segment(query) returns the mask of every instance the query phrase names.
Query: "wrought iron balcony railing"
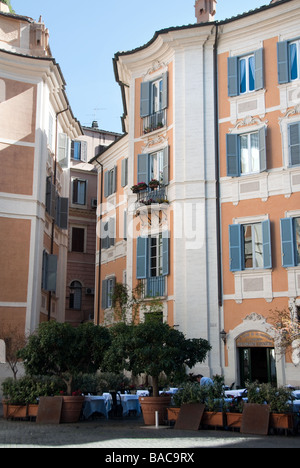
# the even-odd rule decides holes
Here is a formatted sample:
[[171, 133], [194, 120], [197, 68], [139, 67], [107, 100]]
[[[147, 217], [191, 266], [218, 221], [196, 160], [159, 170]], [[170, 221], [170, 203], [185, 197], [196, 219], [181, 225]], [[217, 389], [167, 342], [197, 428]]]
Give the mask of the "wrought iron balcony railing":
[[142, 129], [144, 134], [152, 132], [156, 130], [165, 126], [167, 122], [166, 121], [166, 109], [153, 113], [143, 118], [143, 127]]

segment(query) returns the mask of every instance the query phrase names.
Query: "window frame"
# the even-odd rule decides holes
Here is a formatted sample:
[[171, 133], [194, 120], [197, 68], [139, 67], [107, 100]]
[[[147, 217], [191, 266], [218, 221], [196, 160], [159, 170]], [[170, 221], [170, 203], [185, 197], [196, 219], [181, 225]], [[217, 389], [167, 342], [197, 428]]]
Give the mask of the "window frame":
[[[238, 70], [239, 72], [238, 76], [239, 90], [239, 95], [243, 95], [255, 92], [255, 56], [254, 54], [250, 54], [250, 55], [239, 57], [238, 62], [239, 66]], [[245, 63], [245, 89], [243, 92], [242, 87], [242, 78], [241, 65], [244, 61]], [[251, 89], [250, 84], [250, 79], [251, 61], [253, 61], [254, 70], [253, 71], [253, 89]]]
[[[73, 225], [71, 227], [70, 251], [72, 252], [79, 253], [85, 253], [86, 251], [86, 228], [85, 226], [75, 225], [77, 226]], [[74, 230], [75, 229], [84, 231], [83, 232], [83, 237], [82, 246], [82, 250], [74, 250], [73, 248]]]
[[[86, 206], [87, 204], [87, 182], [89, 182], [85, 179], [73, 178], [72, 181], [72, 203], [73, 205]], [[79, 200], [79, 184], [84, 184], [84, 195], [83, 193], [84, 199], [84, 203], [81, 203]], [[75, 189], [76, 187], [76, 191], [75, 193]]]

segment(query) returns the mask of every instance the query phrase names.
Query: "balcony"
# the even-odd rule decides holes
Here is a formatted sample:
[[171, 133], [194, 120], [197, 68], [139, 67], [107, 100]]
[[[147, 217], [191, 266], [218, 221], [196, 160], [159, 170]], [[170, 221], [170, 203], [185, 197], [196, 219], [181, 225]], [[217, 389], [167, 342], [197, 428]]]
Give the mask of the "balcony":
[[166, 109], [162, 110], [154, 113], [147, 116], [142, 119], [142, 133], [145, 134], [149, 133], [164, 127], [165, 126], [167, 122], [166, 121]]
[[133, 192], [137, 194], [136, 209], [140, 208], [144, 206], [150, 206], [154, 204], [163, 204], [168, 203], [166, 192], [166, 187], [161, 185], [156, 186], [152, 188], [149, 182], [149, 186], [145, 185], [143, 189], [138, 190], [133, 189]]
[[141, 296], [143, 299], [151, 297], [153, 298], [156, 297], [162, 297], [166, 296], [166, 277], [164, 276], [160, 276], [156, 277], [152, 277], [140, 280], [142, 288], [141, 289]]

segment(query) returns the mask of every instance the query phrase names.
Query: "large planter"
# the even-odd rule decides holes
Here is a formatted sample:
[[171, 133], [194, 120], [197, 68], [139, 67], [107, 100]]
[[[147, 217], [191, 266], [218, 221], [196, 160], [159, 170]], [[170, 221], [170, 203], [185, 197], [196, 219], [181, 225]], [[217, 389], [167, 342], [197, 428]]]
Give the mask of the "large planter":
[[291, 430], [292, 430], [294, 426], [294, 422], [293, 415], [292, 413], [270, 413], [270, 417], [269, 424], [270, 428], [278, 429]]
[[223, 412], [214, 412], [204, 411], [202, 419], [201, 424], [205, 426], [211, 426], [215, 428], [218, 427], [223, 427], [225, 424], [225, 416]]
[[226, 412], [226, 424], [228, 428], [239, 429], [241, 428], [242, 420], [242, 413], [232, 413], [228, 412], [227, 414]]
[[3, 401], [3, 408], [4, 418], [7, 419], [13, 419], [26, 418], [27, 416], [27, 406], [25, 405], [13, 405], [7, 402], [5, 404]]
[[160, 397], [140, 397], [139, 399], [142, 411], [145, 426], [146, 425], [155, 425], [156, 421], [155, 420], [155, 414], [158, 410], [159, 418], [159, 425], [163, 425], [167, 419], [167, 407], [170, 406], [171, 396], [162, 396]]
[[63, 400], [62, 407], [60, 423], [74, 423], [79, 421], [84, 401], [84, 396], [63, 396]]
[[29, 404], [27, 408], [27, 416], [30, 417], [37, 417], [38, 411], [38, 404]]
[[169, 422], [177, 421], [179, 413], [181, 408], [179, 407], [168, 407], [167, 410], [167, 418]]

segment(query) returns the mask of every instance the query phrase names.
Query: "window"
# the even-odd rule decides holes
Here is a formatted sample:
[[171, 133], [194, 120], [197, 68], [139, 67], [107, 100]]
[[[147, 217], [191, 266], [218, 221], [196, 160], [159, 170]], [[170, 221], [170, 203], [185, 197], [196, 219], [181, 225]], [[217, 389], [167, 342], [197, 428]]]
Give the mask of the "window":
[[237, 134], [226, 134], [227, 154], [227, 175], [233, 177], [237, 177], [244, 175], [263, 172], [267, 169], [266, 152], [266, 131], [264, 127], [258, 131], [239, 135]]
[[229, 232], [230, 258], [230, 271], [241, 271], [247, 269], [266, 268], [272, 268], [271, 238], [270, 229], [270, 221], [268, 220], [259, 223], [239, 224], [229, 225]]
[[49, 255], [45, 250], [43, 253], [42, 276], [42, 288], [46, 291], [48, 291], [55, 292], [56, 290], [57, 270], [57, 266], [58, 258], [56, 255]]
[[278, 80], [279, 84], [282, 84], [294, 81], [300, 79], [300, 40], [296, 40], [294, 41], [283, 41], [277, 43], [277, 52], [278, 74]]
[[69, 139], [66, 134], [62, 133], [61, 132], [58, 136], [58, 141], [57, 158], [60, 165], [62, 168], [68, 167], [69, 147]]
[[107, 197], [111, 195], [116, 192], [117, 186], [117, 166], [114, 167], [114, 168], [105, 172], [104, 179], [104, 196]]
[[228, 96], [232, 97], [259, 90], [264, 88], [264, 58], [263, 49], [259, 49], [252, 54], [238, 57], [228, 57]]
[[116, 282], [116, 278], [115, 277], [111, 277], [102, 281], [102, 309], [112, 308], [112, 295], [113, 295]]
[[240, 90], [240, 94], [245, 94], [243, 93], [251, 92], [255, 90], [255, 62], [254, 55], [253, 55], [239, 59], [239, 78]]
[[281, 236], [282, 258], [282, 263], [283, 267], [292, 267], [300, 265], [300, 217], [293, 218], [287, 218], [281, 219]]
[[71, 146], [71, 158], [75, 160], [80, 161], [86, 162], [87, 160], [87, 142], [81, 141], [72, 141]]
[[71, 251], [74, 252], [84, 252], [85, 250], [85, 230], [84, 228], [72, 227], [72, 240]]
[[144, 134], [166, 125], [166, 113], [165, 111], [168, 105], [168, 74], [166, 73], [156, 80], [141, 83], [140, 115], [143, 120], [143, 128]]
[[155, 179], [159, 180], [160, 184], [166, 186], [169, 182], [169, 147], [167, 147], [162, 150], [154, 153], [148, 154], [142, 154], [138, 155], [138, 166], [137, 183], [144, 182], [148, 184], [151, 179]]
[[289, 165], [292, 166], [296, 166], [300, 165], [300, 122], [295, 122], [297, 123], [290, 124], [288, 127], [289, 143]]
[[115, 245], [115, 218], [110, 218], [106, 221], [102, 221], [101, 229], [102, 249], [109, 249], [110, 247]]
[[158, 296], [165, 296], [165, 284], [166, 286], [165, 278], [169, 273], [169, 238], [167, 233], [160, 233], [155, 236], [147, 237], [139, 237], [137, 240], [137, 275], [136, 273], [137, 279], [143, 280], [144, 290], [144, 295], [153, 297]]
[[77, 310], [81, 310], [82, 296], [82, 284], [78, 281], [73, 281], [70, 285], [70, 289], [69, 308], [72, 309]]
[[85, 180], [74, 179], [72, 183], [73, 188], [72, 193], [72, 202], [73, 204], [84, 205], [86, 204], [86, 189], [87, 181]]

